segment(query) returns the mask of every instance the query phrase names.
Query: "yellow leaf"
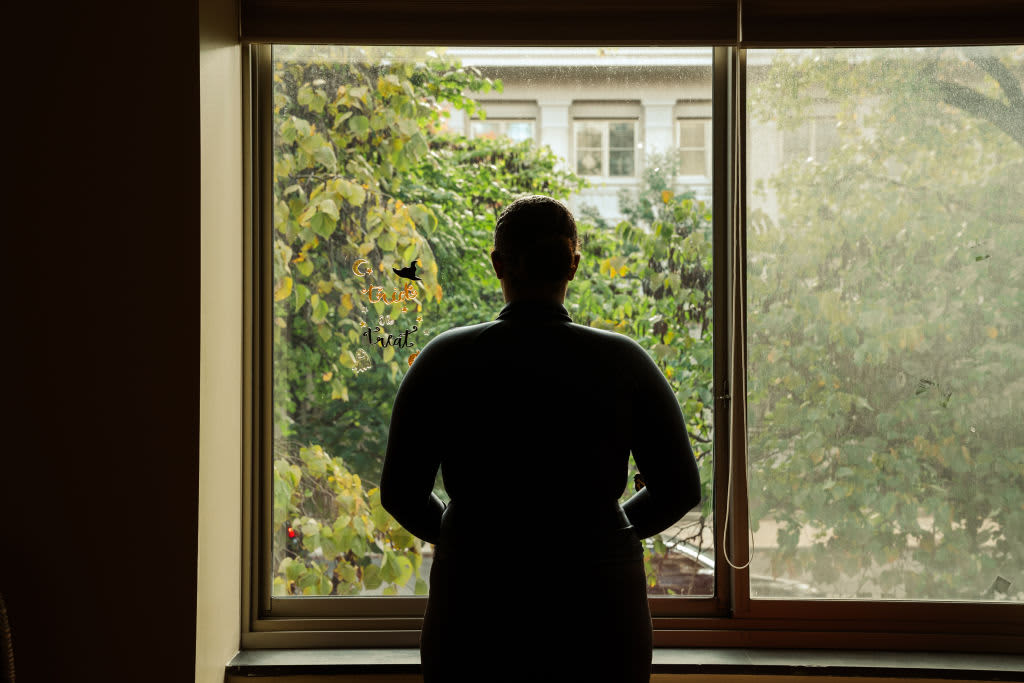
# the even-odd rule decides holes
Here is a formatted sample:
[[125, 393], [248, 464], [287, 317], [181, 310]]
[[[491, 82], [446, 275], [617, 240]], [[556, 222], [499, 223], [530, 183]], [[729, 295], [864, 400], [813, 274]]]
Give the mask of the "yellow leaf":
[[998, 335], [998, 331], [994, 326], [990, 326], [985, 329], [987, 334], [990, 338], [995, 339]]
[[353, 308], [353, 304], [351, 294], [346, 293], [342, 296], [341, 301], [342, 306], [346, 313]]
[[322, 379], [325, 382], [329, 382], [333, 376], [333, 372], [327, 372], [323, 374]]
[[667, 204], [671, 201], [673, 197], [673, 193], [669, 190], [664, 190], [661, 192], [661, 196], [663, 203]]
[[285, 300], [290, 296], [292, 291], [293, 281], [291, 277], [285, 277], [283, 279], [275, 290], [274, 297], [274, 302], [279, 302]]
[[318, 291], [322, 294], [327, 294], [331, 292], [333, 288], [332, 283], [324, 280], [319, 280], [317, 285]]
[[435, 297], [437, 301], [441, 301], [443, 292], [441, 287], [439, 283], [435, 289]]

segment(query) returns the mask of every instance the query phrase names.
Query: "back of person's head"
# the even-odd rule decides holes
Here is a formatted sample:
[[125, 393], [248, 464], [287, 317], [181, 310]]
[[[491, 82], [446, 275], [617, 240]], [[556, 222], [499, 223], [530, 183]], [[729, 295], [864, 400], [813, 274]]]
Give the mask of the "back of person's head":
[[503, 210], [496, 223], [494, 241], [494, 250], [505, 265], [507, 277], [514, 282], [531, 283], [556, 283], [568, 278], [579, 246], [576, 224], [572, 214], [564, 205], [553, 198], [541, 195], [531, 195], [517, 199]]

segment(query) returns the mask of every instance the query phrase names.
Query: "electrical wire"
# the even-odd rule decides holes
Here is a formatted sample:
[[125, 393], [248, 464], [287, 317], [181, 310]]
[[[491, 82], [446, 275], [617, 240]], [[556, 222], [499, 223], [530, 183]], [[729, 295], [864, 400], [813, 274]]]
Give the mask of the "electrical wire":
[[741, 182], [742, 158], [740, 141], [743, 118], [735, 107], [744, 105], [741, 96], [741, 80], [740, 57], [738, 50], [734, 52], [733, 124], [732, 135], [733, 152], [732, 159], [732, 200], [731, 204], [732, 218], [731, 224], [732, 242], [730, 253], [732, 269], [732, 283], [728, 314], [730, 335], [729, 352], [729, 391], [733, 394], [728, 407], [728, 420], [730, 440], [730, 458], [727, 478], [725, 516], [721, 539], [724, 560], [735, 570], [742, 570], [749, 567], [754, 555], [754, 543], [753, 532], [749, 522], [749, 504], [747, 507], [747, 523], [750, 539], [747, 562], [741, 565], [735, 564], [730, 556], [726, 541], [730, 519], [733, 513], [732, 506], [733, 475], [738, 458], [731, 457], [736, 449], [733, 439], [736, 409], [741, 411], [742, 424], [746, 426], [745, 363], [743, 358], [737, 359], [737, 339], [745, 338], [746, 332], [742, 306], [745, 301], [745, 283], [742, 277], [740, 250], [742, 231], [742, 205], [740, 192], [744, 189]]

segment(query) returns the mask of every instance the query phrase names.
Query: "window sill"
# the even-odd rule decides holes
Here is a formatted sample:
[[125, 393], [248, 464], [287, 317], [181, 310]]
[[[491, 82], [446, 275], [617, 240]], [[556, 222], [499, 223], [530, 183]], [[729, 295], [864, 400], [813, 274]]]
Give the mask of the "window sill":
[[[746, 675], [899, 678], [986, 681], [1024, 681], [1024, 656], [1004, 654], [963, 654], [953, 653], [751, 649], [731, 648], [711, 649], [655, 648], [653, 660], [653, 674]], [[419, 650], [412, 648], [380, 649], [242, 650], [227, 664], [227, 677], [246, 677], [391, 674], [419, 674]]]

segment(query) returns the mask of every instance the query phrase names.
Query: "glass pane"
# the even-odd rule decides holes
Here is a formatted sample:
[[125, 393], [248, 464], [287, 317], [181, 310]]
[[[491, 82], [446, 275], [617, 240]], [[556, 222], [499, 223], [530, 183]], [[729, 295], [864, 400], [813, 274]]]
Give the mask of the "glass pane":
[[[1024, 139], [1019, 94], [1024, 74], [1024, 47], [861, 49], [753, 51], [749, 54], [749, 200], [748, 267], [749, 372], [748, 377], [750, 509], [756, 548], [751, 571], [776, 582], [751, 581], [751, 594], [763, 598], [791, 596], [786, 586], [803, 586], [812, 597], [975, 601], [1024, 599], [1024, 387], [1020, 377], [1024, 351]], [[802, 145], [813, 163], [781, 163]], [[776, 158], [781, 134], [784, 159]]]
[[631, 122], [613, 122], [609, 124], [609, 145], [611, 149], [627, 149], [632, 150], [634, 147], [635, 124]]
[[599, 150], [595, 151], [582, 150], [577, 152], [577, 172], [581, 175], [601, 175], [601, 154]]
[[705, 144], [705, 123], [702, 121], [679, 121], [679, 146], [683, 148], [703, 148]]
[[[578, 160], [573, 174], [569, 130], [556, 124], [566, 107], [545, 112], [544, 100], [553, 88], [585, 100], [596, 73], [632, 103], [651, 93], [659, 101], [671, 101], [676, 90], [711, 97], [710, 48], [589, 49], [274, 46], [273, 293], [273, 595], [404, 595], [425, 593], [434, 550], [397, 525], [380, 505], [377, 489], [394, 394], [420, 348], [446, 329], [493, 319], [504, 303], [488, 259], [494, 224], [500, 210], [517, 194], [541, 191], [569, 202], [577, 217], [585, 263], [571, 283], [565, 305], [576, 323], [630, 335], [647, 349], [676, 390], [699, 461], [704, 493], [702, 505], [646, 545], [645, 558], [651, 594], [708, 596], [714, 593], [712, 494], [711, 196], [668, 188], [679, 171], [669, 129], [663, 149], [651, 149], [652, 175], [628, 185], [584, 186], [582, 174], [601, 173], [602, 122], [577, 126]], [[536, 104], [549, 129], [534, 128], [534, 121], [477, 120], [476, 97]], [[488, 537], [479, 564], [522, 562], [513, 540]], [[588, 544], [569, 534], [550, 539], [550, 550], [588, 568]], [[524, 465], [523, 498], [528, 501], [550, 485]], [[633, 122], [629, 122], [627, 150], [612, 159], [618, 172], [633, 174]], [[634, 493], [632, 462], [621, 500]], [[513, 140], [537, 136], [546, 145], [522, 146]], [[572, 591], [572, 572], [551, 576]], [[440, 479], [434, 491], [447, 498]], [[624, 220], [632, 229], [615, 231]]]
[[808, 120], [798, 123], [795, 128], [782, 130], [782, 137], [784, 161], [808, 161], [813, 159], [811, 144], [811, 129], [812, 121]]
[[624, 151], [612, 150], [609, 154], [609, 176], [631, 176], [634, 172], [634, 164], [635, 154], [633, 150]]
[[489, 121], [471, 121], [471, 129], [472, 137], [477, 138], [495, 139], [502, 134], [501, 125], [500, 123], [488, 120]]
[[600, 149], [602, 146], [602, 127], [600, 124], [588, 123], [576, 123], [576, 143], [577, 149], [592, 148]]
[[534, 135], [534, 123], [531, 121], [512, 121], [507, 123], [506, 135], [512, 140], [519, 142], [533, 139]]
[[705, 151], [684, 151], [680, 153], [680, 173], [684, 175], [705, 175], [707, 172]]

